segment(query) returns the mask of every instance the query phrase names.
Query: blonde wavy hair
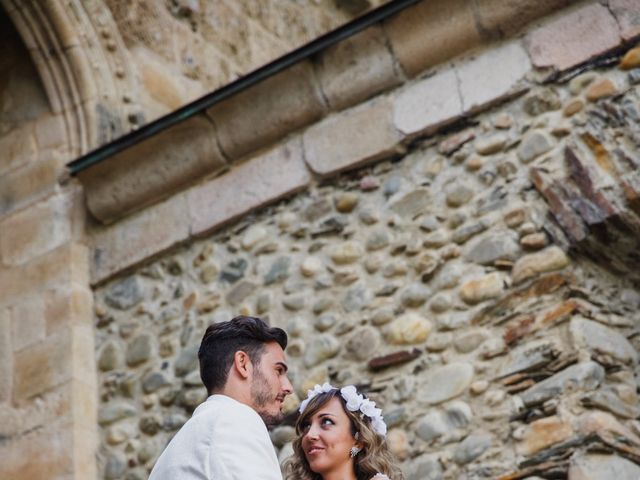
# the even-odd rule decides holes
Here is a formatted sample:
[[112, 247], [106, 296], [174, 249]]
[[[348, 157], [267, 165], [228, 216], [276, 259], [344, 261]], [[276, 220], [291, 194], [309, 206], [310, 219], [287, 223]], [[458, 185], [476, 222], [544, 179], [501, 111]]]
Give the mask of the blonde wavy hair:
[[372, 428], [369, 418], [356, 412], [349, 411], [339, 389], [334, 389], [328, 392], [319, 394], [311, 400], [304, 411], [299, 417], [296, 423], [296, 429], [297, 437], [293, 443], [294, 454], [284, 462], [284, 472], [286, 480], [322, 480], [322, 476], [312, 471], [302, 449], [303, 425], [309, 422], [311, 417], [333, 398], [338, 398], [351, 423], [352, 435], [358, 434], [358, 441], [363, 445], [363, 449], [354, 459], [354, 469], [357, 480], [369, 480], [377, 473], [385, 474], [392, 480], [403, 480], [403, 475], [396, 463], [395, 459], [383, 437], [377, 434]]

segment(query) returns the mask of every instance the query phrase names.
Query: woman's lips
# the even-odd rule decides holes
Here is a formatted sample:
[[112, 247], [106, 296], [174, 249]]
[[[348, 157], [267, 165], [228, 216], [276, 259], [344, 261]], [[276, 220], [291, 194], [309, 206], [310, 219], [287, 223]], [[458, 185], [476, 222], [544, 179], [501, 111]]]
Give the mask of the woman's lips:
[[317, 446], [312, 446], [307, 450], [307, 454], [310, 455], [314, 455], [319, 453], [324, 450], [324, 448]]

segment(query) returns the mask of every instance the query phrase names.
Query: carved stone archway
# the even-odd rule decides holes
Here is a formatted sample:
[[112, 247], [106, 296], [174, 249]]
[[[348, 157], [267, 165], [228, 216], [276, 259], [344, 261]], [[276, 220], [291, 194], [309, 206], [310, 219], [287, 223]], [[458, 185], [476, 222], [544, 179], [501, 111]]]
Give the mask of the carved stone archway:
[[130, 125], [139, 119], [133, 70], [120, 34], [110, 12], [102, 1], [84, 2], [77, 0], [51, 1], [44, 0], [0, 0], [1, 4], [16, 27], [29, 51], [46, 91], [52, 112], [63, 115], [68, 153], [72, 158], [129, 131]]

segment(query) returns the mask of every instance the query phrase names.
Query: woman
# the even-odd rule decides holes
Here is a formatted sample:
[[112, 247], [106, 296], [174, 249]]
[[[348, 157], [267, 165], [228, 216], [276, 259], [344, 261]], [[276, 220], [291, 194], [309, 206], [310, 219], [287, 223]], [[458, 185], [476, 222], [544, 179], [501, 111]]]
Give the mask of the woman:
[[375, 407], [375, 403], [358, 394], [354, 385], [338, 389], [326, 383], [322, 386], [316, 385], [309, 393], [307, 399], [301, 403], [299, 417], [296, 426], [297, 437], [293, 444], [294, 454], [285, 464], [285, 475], [288, 480], [402, 480], [402, 474], [396, 465], [385, 441], [386, 427], [381, 414], [381, 410]]

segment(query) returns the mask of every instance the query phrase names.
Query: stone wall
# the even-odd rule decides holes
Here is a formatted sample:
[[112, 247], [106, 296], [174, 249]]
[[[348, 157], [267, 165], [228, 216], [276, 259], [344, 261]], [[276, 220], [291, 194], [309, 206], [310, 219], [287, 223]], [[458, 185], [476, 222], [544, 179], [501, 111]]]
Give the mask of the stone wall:
[[[638, 74], [613, 66], [518, 89], [517, 98], [456, 123], [449, 132], [419, 140], [392, 159], [313, 183], [304, 192], [250, 215], [212, 235], [192, 242], [96, 289], [97, 362], [100, 373], [101, 474], [106, 478], [143, 479], [168, 440], [206, 395], [199, 378], [195, 353], [205, 326], [240, 313], [259, 315], [287, 330], [292, 340], [287, 350], [295, 392], [286, 405], [290, 425], [299, 401], [315, 383], [356, 384], [382, 405], [390, 429], [388, 440], [409, 479], [502, 478], [606, 478], [614, 469], [623, 479], [640, 476], [640, 429], [637, 390], [639, 293], [631, 275], [637, 262], [612, 273], [610, 261], [598, 262], [596, 252], [565, 251], [573, 240], [561, 213], [539, 175], [557, 179], [570, 191], [568, 179], [578, 168], [612, 201], [623, 189], [610, 178], [598, 152], [607, 152], [620, 177], [636, 171], [624, 162], [637, 156]], [[271, 436], [283, 460], [290, 452], [291, 426], [274, 428]], [[637, 64], [637, 49], [626, 57], [624, 68]], [[580, 218], [587, 222], [592, 207], [585, 200]], [[575, 199], [567, 198], [565, 206], [576, 208]]]
[[[358, 12], [346, 13], [331, 2], [313, 7], [314, 16], [296, 16], [287, 26], [305, 19], [304, 27], [290, 44], [283, 40], [265, 42], [265, 35], [250, 34], [244, 41], [245, 50], [255, 42], [263, 47], [249, 62], [215, 77], [216, 83], [198, 83], [177, 71], [174, 78], [161, 73], [172, 70], [171, 61], [184, 61], [185, 68], [198, 68], [186, 55], [159, 60], [149, 51], [148, 62], [136, 61], [134, 51], [140, 53], [140, 45], [123, 41], [131, 31], [105, 2], [13, 0], [0, 0], [0, 27], [3, 49], [0, 64], [0, 276], [0, 478], [13, 480], [49, 478], [64, 480], [98, 478], [95, 455], [98, 448], [97, 391], [93, 326], [93, 299], [89, 276], [89, 244], [85, 225], [90, 222], [81, 185], [68, 179], [65, 165], [83, 152], [105, 143], [176, 106], [176, 98], [154, 90], [153, 86], [178, 84], [182, 104], [279, 55], [376, 4], [365, 0]], [[171, 29], [176, 42], [185, 38], [178, 27], [186, 23], [181, 8], [212, 7], [213, 2], [190, 2], [147, 2], [147, 6], [163, 3], [162, 10], [176, 12]], [[218, 23], [244, 19], [249, 14], [239, 1], [229, 2]], [[159, 25], [147, 21], [143, 45], [158, 45], [152, 35]], [[280, 9], [299, 11], [296, 1], [269, 7], [272, 22]], [[252, 30], [265, 30], [254, 17]], [[207, 49], [200, 38], [198, 56]], [[133, 18], [137, 35], [143, 31]], [[154, 78], [154, 67], [162, 78]]]
[[[15, 29], [2, 16], [2, 39], [12, 54], [0, 59], [0, 339], [0, 478], [23, 479], [144, 478], [155, 457], [204, 393], [193, 373], [193, 350], [206, 323], [241, 312], [260, 313], [292, 333], [291, 358], [298, 396], [313, 375], [337, 382], [357, 381], [386, 407], [392, 445], [413, 478], [506, 477], [607, 478], [612, 469], [637, 478], [635, 366], [636, 329], [640, 183], [637, 172], [637, 50], [631, 49], [640, 32], [637, 2], [632, 0], [515, 2], [427, 0], [210, 111], [104, 162], [103, 184], [69, 180], [64, 166], [67, 161], [144, 123], [223, 80], [205, 68], [196, 81], [180, 47], [183, 37], [203, 42], [210, 2], [167, 1], [157, 18], [176, 36], [159, 45], [140, 1], [127, 17], [114, 2], [0, 0]], [[296, 13], [300, 2], [264, 2], [263, 25], [239, 2], [219, 2], [222, 10], [253, 30], [275, 56], [379, 2], [343, 0], [313, 3], [289, 48], [280, 41], [276, 7]], [[287, 453], [290, 428], [273, 431], [281, 456]], [[266, 58], [249, 37], [237, 41], [253, 59]], [[231, 77], [252, 67], [232, 61]], [[104, 218], [92, 211], [99, 200]]]
[[49, 100], [25, 45], [7, 16], [0, 15], [3, 52], [0, 63], [0, 408], [0, 478], [16, 480], [27, 478], [98, 478], [94, 457], [98, 445], [97, 424], [96, 375], [93, 326], [93, 296], [89, 285], [88, 250], [82, 239], [84, 228], [84, 212], [82, 192], [77, 184], [60, 185], [59, 180], [72, 149], [66, 138], [64, 113], [51, 110]]
[[207, 1], [179, 0], [167, 2], [151, 2], [139, 0], [126, 5], [117, 0], [105, 0], [136, 68], [141, 87], [140, 98], [147, 120], [177, 108], [220, 87], [342, 24], [370, 8], [380, 5], [384, 1], [337, 2], [325, 0], [315, 2], [279, 1], [241, 2], [230, 0]]

